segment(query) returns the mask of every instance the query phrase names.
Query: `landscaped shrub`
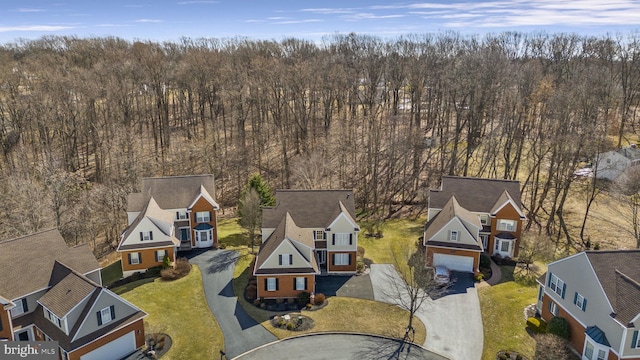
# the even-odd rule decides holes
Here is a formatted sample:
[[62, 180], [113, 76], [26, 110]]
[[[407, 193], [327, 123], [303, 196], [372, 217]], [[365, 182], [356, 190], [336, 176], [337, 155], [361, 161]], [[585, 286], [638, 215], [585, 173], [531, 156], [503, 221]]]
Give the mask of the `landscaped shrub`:
[[168, 255], [165, 255], [163, 258], [162, 269], [166, 269], [166, 268], [170, 267], [171, 263], [170, 259]]
[[301, 292], [297, 297], [298, 304], [301, 308], [302, 307], [309, 303], [310, 299], [310, 293], [306, 292]]
[[253, 301], [257, 296], [257, 286], [255, 285], [248, 285], [245, 291], [245, 296], [249, 301]]
[[284, 301], [284, 299], [282, 298], [277, 298], [276, 301], [277, 304], [282, 304]]
[[325, 302], [326, 298], [324, 294], [320, 293], [317, 293], [315, 297], [315, 304], [317, 305], [321, 305]]
[[160, 273], [162, 269], [162, 266], [155, 266], [157, 267], [152, 267], [147, 269], [146, 272], [145, 277], [149, 277], [148, 278], [152, 277], [156, 277], [160, 276]]
[[357, 257], [360, 258], [364, 258], [365, 250], [365, 248], [361, 246], [358, 246], [357, 249]]
[[484, 279], [484, 275], [480, 272], [476, 272], [475, 274], [474, 272], [474, 280], [477, 282], [479, 282], [483, 280]]
[[259, 306], [261, 304], [261, 300], [256, 298], [253, 302], [253, 303], [255, 306]]
[[160, 274], [163, 280], [171, 281], [172, 280], [176, 280], [185, 276], [189, 273], [191, 269], [191, 265], [186, 258], [181, 258], [176, 261], [174, 268], [167, 268], [162, 270]]
[[483, 253], [483, 254], [480, 255], [480, 267], [485, 268], [489, 268], [491, 263], [491, 259], [488, 255]]
[[357, 260], [356, 269], [357, 273], [361, 273], [365, 270], [365, 266], [364, 262], [359, 260], [358, 262]]
[[546, 324], [542, 319], [534, 317], [531, 317], [527, 319], [527, 327], [534, 333], [545, 333], [546, 331]]
[[568, 321], [562, 317], [555, 316], [551, 319], [547, 325], [547, 333], [555, 335], [563, 339], [568, 340], [570, 335], [570, 330]]

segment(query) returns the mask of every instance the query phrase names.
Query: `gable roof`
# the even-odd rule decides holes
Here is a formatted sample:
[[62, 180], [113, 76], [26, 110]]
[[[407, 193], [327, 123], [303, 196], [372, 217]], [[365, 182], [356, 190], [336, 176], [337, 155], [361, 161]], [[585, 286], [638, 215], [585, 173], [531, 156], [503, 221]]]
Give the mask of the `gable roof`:
[[[181, 244], [169, 230], [173, 224], [174, 216], [172, 212], [166, 211], [161, 209], [153, 197], [150, 197], [146, 205], [131, 224], [123, 232], [118, 246], [117, 251], [151, 247], [174, 246]], [[137, 227], [144, 218], [148, 218], [161, 233], [170, 238], [170, 240], [162, 241], [152, 241], [133, 244], [124, 244], [127, 239], [135, 232]]]
[[624, 325], [628, 323], [640, 313], [640, 273], [640, 250], [612, 250], [610, 251], [586, 251], [585, 253], [590, 262], [607, 297], [613, 308], [616, 315], [616, 319]]
[[[311, 256], [309, 260], [311, 267], [305, 268], [290, 268], [268, 269], [260, 269], [270, 257], [273, 255], [283, 242], [290, 241], [297, 241], [313, 249], [315, 248], [312, 231], [307, 229], [300, 228], [295, 222], [290, 214], [286, 213], [274, 231], [261, 246], [260, 250], [257, 256], [254, 271], [255, 274], [292, 273], [319, 273], [319, 268], [315, 256]], [[309, 257], [305, 254], [299, 254], [305, 258]]]
[[206, 196], [213, 201], [212, 195], [215, 195], [215, 180], [213, 174], [206, 174], [204, 175], [172, 176], [148, 178], [142, 178], [141, 192], [129, 194], [127, 206], [127, 212], [132, 212], [141, 211], [146, 205], [149, 198], [153, 197], [161, 209], [173, 209], [188, 208], [192, 202], [201, 192], [201, 187], [205, 190]]
[[50, 229], [38, 233], [0, 242], [0, 295], [10, 300], [15, 299], [48, 287], [56, 260], [64, 263], [71, 267], [81, 274], [85, 274], [100, 269], [98, 262], [86, 244], [69, 248], [57, 229]]
[[342, 211], [346, 210], [346, 214], [351, 217], [351, 221], [356, 218], [355, 209], [355, 202], [352, 190], [276, 190], [275, 196], [276, 200], [276, 206], [263, 208], [262, 215], [262, 228], [276, 228], [282, 220], [286, 213], [289, 213], [297, 225], [302, 228], [326, 228]]
[[54, 283], [49, 283], [52, 287], [37, 301], [57, 316], [61, 318], [65, 316], [84, 299], [91, 295], [95, 291], [101, 287], [98, 284], [79, 274], [67, 266], [57, 261], [56, 260], [51, 278]]
[[520, 187], [519, 181], [515, 180], [511, 180], [480, 178], [449, 176], [442, 176], [441, 189], [431, 189], [429, 193], [429, 208], [443, 208], [451, 196], [456, 196], [461, 206], [472, 212], [479, 212], [490, 213], [492, 209], [506, 190], [510, 196], [518, 207], [522, 207]]
[[425, 225], [424, 236], [424, 241], [432, 245], [441, 246], [461, 248], [475, 250], [482, 250], [481, 245], [475, 245], [434, 241], [430, 241], [435, 235], [453, 219], [456, 218], [460, 219], [465, 230], [473, 237], [473, 231], [468, 226], [466, 221], [479, 229], [483, 228], [478, 215], [473, 214], [459, 204], [455, 196], [451, 196], [440, 212], [435, 216]]

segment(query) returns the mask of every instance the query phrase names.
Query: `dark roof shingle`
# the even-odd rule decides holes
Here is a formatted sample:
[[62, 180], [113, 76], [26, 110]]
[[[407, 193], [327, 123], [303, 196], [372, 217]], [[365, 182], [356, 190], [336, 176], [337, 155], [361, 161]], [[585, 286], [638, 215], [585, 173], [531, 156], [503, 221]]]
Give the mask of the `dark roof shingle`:
[[207, 193], [215, 200], [215, 182], [214, 175], [210, 174], [204, 175], [172, 176], [148, 178], [143, 178], [142, 183], [141, 192], [129, 194], [128, 198], [127, 211], [130, 212], [141, 211], [147, 204], [149, 197], [153, 197], [161, 209], [172, 209], [187, 208], [200, 192], [200, 187], [203, 186]]
[[263, 208], [262, 228], [276, 228], [287, 212], [290, 213], [296, 225], [302, 228], [325, 228], [343, 211], [340, 202], [345, 207], [352, 220], [356, 218], [355, 209], [355, 202], [352, 190], [276, 190], [275, 196], [276, 200], [276, 206]]
[[429, 208], [443, 208], [451, 196], [456, 195], [460, 205], [466, 209], [473, 212], [479, 212], [490, 213], [492, 209], [506, 190], [515, 202], [517, 206], [522, 207], [521, 200], [520, 185], [519, 181], [511, 180], [480, 178], [448, 176], [443, 176], [440, 189], [431, 189], [429, 195]]

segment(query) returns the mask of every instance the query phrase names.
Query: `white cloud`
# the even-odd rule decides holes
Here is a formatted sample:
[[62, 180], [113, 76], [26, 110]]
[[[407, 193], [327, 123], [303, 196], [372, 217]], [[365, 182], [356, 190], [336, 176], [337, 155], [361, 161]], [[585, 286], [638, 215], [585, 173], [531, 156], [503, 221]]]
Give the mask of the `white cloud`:
[[28, 26], [14, 26], [0, 27], [0, 32], [10, 32], [29, 31], [33, 31], [46, 32], [64, 30], [69, 29], [73, 29], [73, 26], [61, 26], [39, 25], [32, 25]]
[[355, 8], [305, 8], [307, 9], [302, 9], [299, 11], [305, 12], [309, 12], [319, 14], [351, 14], [355, 12]]
[[133, 22], [140, 23], [162, 23], [163, 21], [164, 20], [154, 19], [148, 19], [144, 18], [142, 19], [138, 19]]
[[305, 19], [303, 20], [289, 20], [272, 22], [271, 24], [295, 24], [308, 23], [321, 22], [324, 20], [318, 19]]
[[345, 16], [344, 17], [345, 19], [353, 21], [362, 20], [377, 20], [384, 19], [401, 18], [405, 16], [405, 15], [396, 14], [382, 15], [377, 15], [370, 13], [359, 13], [351, 15]]
[[19, 12], [27, 13], [32, 12], [45, 12], [45, 10], [40, 8], [20, 8], [16, 10]]

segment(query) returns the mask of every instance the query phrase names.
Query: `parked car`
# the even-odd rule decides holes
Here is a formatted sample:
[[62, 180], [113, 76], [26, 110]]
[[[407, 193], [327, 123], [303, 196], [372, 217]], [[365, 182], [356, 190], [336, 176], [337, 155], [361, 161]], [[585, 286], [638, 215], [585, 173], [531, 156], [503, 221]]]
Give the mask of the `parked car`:
[[574, 176], [579, 177], [585, 177], [589, 178], [593, 177], [593, 169], [589, 167], [586, 167], [579, 169], [574, 172]]
[[435, 269], [434, 276], [434, 280], [437, 284], [441, 285], [445, 285], [449, 283], [450, 281], [450, 271], [444, 266], [436, 266]]

